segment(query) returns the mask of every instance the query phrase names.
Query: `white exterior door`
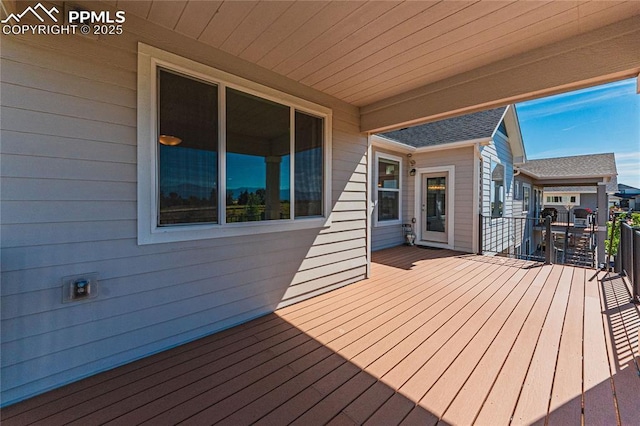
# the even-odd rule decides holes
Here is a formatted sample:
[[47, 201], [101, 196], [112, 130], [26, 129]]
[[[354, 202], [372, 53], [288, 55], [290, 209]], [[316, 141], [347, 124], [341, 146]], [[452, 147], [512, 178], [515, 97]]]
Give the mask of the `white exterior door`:
[[433, 242], [449, 244], [448, 237], [448, 228], [450, 225], [450, 211], [448, 190], [449, 180], [447, 171], [439, 173], [422, 174], [421, 183], [422, 188], [421, 213], [421, 239], [426, 242]]

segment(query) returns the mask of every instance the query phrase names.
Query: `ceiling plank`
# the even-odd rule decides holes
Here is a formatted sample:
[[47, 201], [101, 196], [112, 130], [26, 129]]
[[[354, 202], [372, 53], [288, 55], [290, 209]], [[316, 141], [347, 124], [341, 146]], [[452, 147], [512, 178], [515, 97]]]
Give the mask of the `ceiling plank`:
[[186, 6], [187, 2], [185, 1], [154, 1], [151, 6], [148, 16], [148, 20], [162, 26], [172, 29], [174, 29]]
[[225, 41], [220, 45], [220, 49], [237, 56], [264, 32], [288, 9], [294, 4], [293, 2], [281, 1], [271, 1], [267, 2], [261, 2], [247, 14], [244, 20], [239, 24]]
[[330, 49], [317, 56], [288, 75], [304, 84], [312, 86], [316, 83], [331, 75], [337, 67], [335, 62], [341, 58], [350, 57], [354, 50], [396, 27], [403, 28], [406, 22], [417, 15], [419, 15], [434, 4], [430, 2], [410, 2], [401, 4], [368, 23], [367, 25], [359, 29], [348, 37], [338, 42]]
[[212, 46], [218, 48], [232, 33], [236, 28], [245, 18], [250, 11], [258, 5], [258, 1], [224, 1], [201, 34], [199, 40]]
[[321, 10], [317, 15], [313, 16], [308, 25], [301, 26], [293, 33], [274, 48], [258, 61], [258, 65], [262, 66], [268, 69], [272, 69], [288, 58], [297, 55], [299, 51], [332, 27], [338, 24], [357, 9], [363, 6], [366, 3], [359, 1], [350, 1], [346, 2], [329, 2], [328, 6]]
[[[341, 70], [337, 70], [328, 78], [316, 86], [326, 89], [341, 84], [331, 91], [336, 92], [348, 88], [360, 90], [353, 87], [355, 79], [366, 82], [366, 76], [372, 77], [398, 67], [403, 59], [407, 57], [415, 58], [416, 53], [422, 50], [440, 47], [439, 37], [449, 32], [449, 30], [471, 21], [477, 17], [477, 12], [486, 8], [463, 2], [443, 2], [428, 11], [420, 21], [408, 23], [407, 27], [416, 29], [405, 37], [402, 33], [397, 34], [393, 33], [387, 45], [379, 49], [364, 57], [362, 52], [353, 54], [360, 60], [349, 63], [348, 58], [343, 62], [346, 66]], [[499, 2], [491, 4], [501, 6]], [[424, 22], [427, 17], [429, 22]]]
[[326, 7], [330, 3], [323, 1], [308, 1], [304, 2], [296, 2], [288, 9], [265, 31], [240, 53], [239, 57], [253, 62], [257, 62], [275, 48], [294, 32], [301, 27], [306, 27], [308, 21], [314, 17], [320, 10]]
[[[640, 2], [598, 2], [598, 7], [588, 6], [592, 3], [551, 2], [543, 7], [507, 21], [495, 28], [482, 32], [475, 32], [465, 40], [456, 40], [455, 44], [445, 45], [441, 43], [440, 49], [421, 56], [413, 52], [405, 58], [412, 62], [402, 63], [396, 60], [381, 63], [367, 70], [360, 70], [357, 74], [357, 83], [353, 81], [353, 77], [332, 88], [316, 86], [318, 89], [357, 105], [365, 105], [396, 94], [401, 90], [408, 90], [451, 76], [454, 69], [460, 73], [536, 48], [610, 24], [640, 13]], [[495, 38], [486, 38], [486, 34], [494, 34]]]
[[176, 31], [193, 38], [198, 39], [222, 4], [222, 1], [188, 1], [186, 6], [175, 27]]
[[273, 69], [274, 71], [287, 76], [298, 68], [341, 41], [364, 26], [369, 22], [400, 3], [383, 1], [381, 2], [373, 2], [367, 3], [333, 26], [320, 36], [315, 39], [296, 54], [281, 63]]
[[142, 18], [146, 19], [150, 10], [153, 1], [123, 1], [119, 0], [117, 4], [117, 7], [126, 11], [126, 13], [130, 13]]
[[453, 115], [471, 112], [584, 87], [603, 82], [637, 75], [640, 71], [640, 57], [637, 53], [640, 42], [640, 15], [626, 20], [503, 60], [481, 68], [425, 86], [361, 108], [361, 131], [374, 131], [405, 126]]
[[[472, 41], [480, 39], [483, 43], [459, 57], [455, 47], [444, 48], [422, 55], [402, 53], [402, 60], [398, 60], [398, 66], [378, 75], [362, 84], [360, 92], [353, 97], [343, 92], [341, 96], [359, 104], [368, 104], [388, 96], [389, 91], [397, 91], [398, 86], [410, 84], [414, 88], [436, 81], [443, 77], [435, 73], [448, 72], [447, 78], [451, 76], [451, 70], [454, 66], [460, 73], [520, 53], [524, 50], [530, 50], [578, 34], [577, 17], [577, 9], [568, 2], [554, 2], [544, 9], [538, 9], [533, 12], [534, 17], [528, 16], [515, 31], [504, 33], [499, 30], [495, 39], [485, 39], [480, 35], [469, 35]], [[510, 48], [498, 55], [498, 49], [508, 45]], [[381, 86], [379, 81], [394, 83]], [[565, 34], [559, 32], [560, 27], [564, 30]], [[473, 60], [476, 64], [469, 64]], [[363, 72], [363, 80], [366, 78]]]
[[589, 31], [602, 26], [611, 24], [629, 17], [640, 14], [640, 1], [612, 2], [591, 2], [579, 4], [579, 23], [581, 32]]

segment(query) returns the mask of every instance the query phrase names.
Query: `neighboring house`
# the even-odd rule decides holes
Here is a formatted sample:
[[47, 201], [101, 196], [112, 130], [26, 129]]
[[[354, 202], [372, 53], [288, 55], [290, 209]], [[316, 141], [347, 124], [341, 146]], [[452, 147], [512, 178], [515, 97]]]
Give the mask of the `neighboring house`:
[[593, 187], [577, 187], [550, 187], [544, 188], [543, 195], [543, 207], [555, 208], [559, 213], [567, 213], [567, 207], [574, 208], [588, 208], [595, 212], [597, 205], [597, 188]]
[[522, 213], [522, 207], [514, 205], [514, 157], [519, 163], [525, 159], [525, 153], [515, 108], [511, 105], [380, 134], [372, 136], [375, 158], [373, 185], [374, 217], [372, 233], [372, 249], [374, 250], [403, 243], [402, 223], [412, 224], [416, 244], [447, 248], [468, 252], [478, 251], [478, 238], [479, 214], [491, 217], [508, 217]]
[[[1, 402], [3, 406], [225, 329], [370, 276], [371, 230], [379, 247], [399, 242], [401, 221], [420, 216], [423, 189], [427, 224], [419, 223], [422, 240], [463, 251], [476, 251], [478, 215], [513, 215], [514, 163], [525, 160], [513, 107], [489, 110], [486, 127], [451, 140], [448, 146], [399, 144], [400, 149], [380, 149], [378, 160], [370, 153], [369, 134], [515, 101], [601, 81], [637, 75], [638, 15], [634, 5], [593, 9], [585, 26], [574, 13], [558, 13], [555, 3], [535, 5], [536, 13], [524, 13], [518, 7], [450, 2], [226, 2], [102, 1], [46, 2], [38, 8], [57, 13], [56, 25], [34, 12], [35, 1], [2, 1], [2, 204], [2, 324]], [[372, 169], [378, 170], [380, 221], [396, 221], [385, 242], [370, 219]], [[92, 11], [91, 34], [70, 34], [66, 12]], [[550, 17], [568, 31], [529, 32]], [[126, 23], [101, 25], [126, 10]], [[616, 60], [598, 53], [616, 50]]]
[[618, 191], [614, 194], [619, 200], [619, 207], [623, 209], [629, 209], [637, 211], [640, 210], [640, 189], [623, 184], [618, 184]]
[[[568, 208], [572, 209], [579, 208], [588, 208], [595, 212], [598, 207], [597, 202], [597, 184], [568, 186], [564, 185], [556, 186], [559, 182], [572, 180], [573, 181], [596, 178], [602, 179], [606, 184], [606, 192], [610, 197], [618, 191], [617, 174], [614, 153], [605, 153], [530, 160], [523, 164], [519, 164], [518, 168], [524, 173], [546, 182], [543, 191], [543, 207], [555, 208], [560, 214], [565, 214]], [[554, 183], [553, 187], [549, 182]]]

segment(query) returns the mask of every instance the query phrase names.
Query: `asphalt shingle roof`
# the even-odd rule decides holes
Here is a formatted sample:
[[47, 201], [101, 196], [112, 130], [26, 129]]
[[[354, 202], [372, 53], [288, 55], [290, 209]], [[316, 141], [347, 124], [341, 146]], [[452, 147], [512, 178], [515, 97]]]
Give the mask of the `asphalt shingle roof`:
[[624, 193], [625, 192], [632, 192], [634, 193], [640, 191], [640, 189], [624, 184], [618, 184], [618, 188], [620, 192]]
[[[611, 176], [611, 180], [607, 185], [607, 192], [613, 193], [617, 191], [617, 172], [614, 153], [606, 153], [604, 154], [594, 154], [564, 157], [530, 160], [518, 166], [522, 171], [530, 173], [540, 178], [564, 178], [590, 176]], [[554, 187], [555, 191], [565, 188], [570, 187]]]
[[614, 153], [607, 153], [605, 154], [595, 154], [532, 160], [528, 160], [518, 167], [524, 171], [531, 173], [536, 176], [545, 178], [562, 177], [601, 176], [617, 175]]
[[501, 107], [493, 109], [451, 118], [398, 130], [382, 133], [381, 136], [406, 144], [416, 147], [434, 146], [449, 143], [492, 137], [494, 132], [501, 120], [507, 107]]

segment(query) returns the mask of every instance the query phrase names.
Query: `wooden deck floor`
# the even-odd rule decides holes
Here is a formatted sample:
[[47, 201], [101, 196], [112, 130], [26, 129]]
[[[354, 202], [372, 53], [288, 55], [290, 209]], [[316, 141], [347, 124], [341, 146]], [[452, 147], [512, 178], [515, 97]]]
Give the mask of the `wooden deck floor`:
[[295, 305], [234, 328], [53, 391], [1, 410], [3, 426], [30, 424], [144, 424], [155, 425], [181, 424], [341, 425], [364, 424], [396, 425], [475, 424], [497, 425], [508, 424], [608, 425], [623, 424], [637, 425], [640, 418], [640, 379], [637, 368], [639, 314], [636, 306], [630, 304], [627, 286], [621, 278], [587, 269], [559, 266], [548, 266], [505, 259], [460, 255], [448, 251], [401, 247], [373, 253], [372, 278]]

